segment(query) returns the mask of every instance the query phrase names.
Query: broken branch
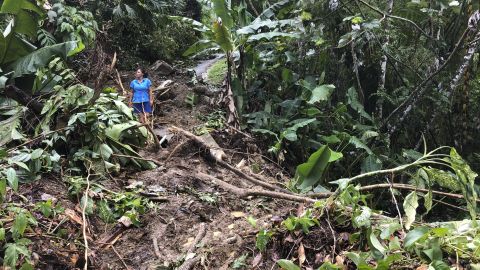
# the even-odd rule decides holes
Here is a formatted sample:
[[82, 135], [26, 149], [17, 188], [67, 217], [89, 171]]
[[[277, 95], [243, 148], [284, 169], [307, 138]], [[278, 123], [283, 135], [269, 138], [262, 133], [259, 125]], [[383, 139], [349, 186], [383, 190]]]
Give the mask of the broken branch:
[[[237, 187], [228, 183], [217, 178], [201, 172], [197, 172], [196, 178], [206, 183], [211, 183], [223, 189], [230, 191], [236, 195], [242, 198], [250, 196], [258, 197], [260, 196], [273, 198], [286, 200], [298, 202], [312, 203], [318, 200], [312, 198], [296, 195], [279, 192], [260, 190], [245, 189]], [[326, 194], [323, 198], [326, 198], [333, 194]]]

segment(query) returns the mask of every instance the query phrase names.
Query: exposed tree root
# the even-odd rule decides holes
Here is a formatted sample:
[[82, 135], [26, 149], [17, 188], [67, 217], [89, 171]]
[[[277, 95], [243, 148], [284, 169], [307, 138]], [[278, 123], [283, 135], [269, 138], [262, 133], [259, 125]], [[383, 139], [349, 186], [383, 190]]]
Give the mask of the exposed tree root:
[[[206, 234], [206, 224], [201, 222], [199, 230], [192, 244], [188, 250], [187, 255], [192, 253], [196, 250], [196, 246], [202, 241]], [[200, 260], [200, 258], [201, 257], [197, 256], [195, 257], [187, 260], [177, 269], [182, 270], [189, 270], [193, 268]]]
[[199, 256], [194, 258], [190, 259], [184, 262], [178, 269], [179, 270], [189, 270], [193, 268], [200, 260]]

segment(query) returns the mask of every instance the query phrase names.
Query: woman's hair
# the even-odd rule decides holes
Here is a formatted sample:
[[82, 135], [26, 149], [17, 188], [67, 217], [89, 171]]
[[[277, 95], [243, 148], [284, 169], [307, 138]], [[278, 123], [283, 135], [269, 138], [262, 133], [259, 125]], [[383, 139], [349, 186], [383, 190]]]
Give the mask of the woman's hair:
[[136, 69], [139, 70], [143, 73], [143, 77], [146, 78], [148, 78], [148, 74], [144, 68], [140, 67]]

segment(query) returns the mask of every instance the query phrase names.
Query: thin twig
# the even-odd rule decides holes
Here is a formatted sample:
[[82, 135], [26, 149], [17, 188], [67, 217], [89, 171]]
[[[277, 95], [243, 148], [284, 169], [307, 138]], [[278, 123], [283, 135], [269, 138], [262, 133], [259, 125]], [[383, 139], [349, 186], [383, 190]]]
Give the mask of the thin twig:
[[414, 22], [408, 19], [401, 17], [393, 15], [386, 13], [379, 9], [371, 5], [363, 0], [357, 0], [360, 2], [376, 12], [380, 14], [385, 18], [386, 17], [403, 21], [407, 22], [414, 26], [420, 33], [429, 38], [435, 40], [435, 38], [431, 36], [427, 33], [420, 27]]
[[[384, 183], [382, 184], [377, 184], [365, 186], [359, 188], [360, 191], [368, 191], [377, 189], [388, 188], [391, 186], [395, 189], [409, 190], [413, 191], [424, 192], [426, 193], [430, 191], [432, 192], [432, 194], [458, 199], [465, 199], [464, 195], [459, 194], [449, 193], [435, 190], [431, 190], [420, 188], [417, 187], [412, 185], [392, 183], [393, 184]], [[334, 194], [333, 192], [324, 192], [320, 193], [317, 193], [309, 194], [308, 197], [315, 198], [325, 198]], [[477, 199], [477, 202], [480, 202], [480, 199]]]
[[117, 251], [113, 245], [111, 247], [114, 252], [118, 257], [124, 266], [126, 270], [129, 270], [130, 269], [122, 257]]
[[152, 238], [154, 248], [154, 252], [158, 259], [162, 259], [163, 257], [160, 252], [160, 250], [158, 246], [158, 241], [157, 236], [154, 235]]
[[159, 161], [158, 160], [145, 158], [132, 156], [128, 155], [118, 154], [113, 153], [112, 156], [127, 158], [135, 159], [139, 160], [148, 161], [152, 162], [159, 166], [160, 166], [164, 165]]
[[90, 161], [90, 164], [88, 170], [87, 169], [88, 174], [86, 178], [87, 186], [84, 195], [84, 203], [82, 207], [82, 230], [84, 241], [85, 249], [85, 253], [84, 258], [85, 256], [85, 261], [84, 270], [88, 270], [88, 250], [89, 250], [87, 237], [86, 228], [86, 210], [88, 203], [88, 195], [90, 187], [90, 179], [89, 181], [90, 175], [91, 177], [90, 170], [92, 165]]
[[[400, 224], [402, 228], [402, 232], [405, 234], [403, 222], [403, 218], [397, 201], [393, 190], [393, 184], [386, 176], [386, 179], [389, 185], [389, 189], [392, 196], [392, 198], [396, 207], [396, 208], [398, 215]], [[392, 172], [392, 180], [394, 179], [394, 175]]]
[[169, 161], [170, 159], [178, 150], [179, 149], [184, 145], [185, 145], [186, 142], [188, 142], [188, 141], [184, 141], [180, 143], [176, 146], [175, 147], [169, 155], [165, 160], [165, 163]]
[[337, 241], [336, 237], [335, 232], [330, 222], [329, 212], [327, 209], [326, 214], [327, 214], [327, 218], [326, 220], [329, 227], [331, 231], [334, 242], [333, 245], [332, 255], [332, 259], [335, 258], [336, 249]]

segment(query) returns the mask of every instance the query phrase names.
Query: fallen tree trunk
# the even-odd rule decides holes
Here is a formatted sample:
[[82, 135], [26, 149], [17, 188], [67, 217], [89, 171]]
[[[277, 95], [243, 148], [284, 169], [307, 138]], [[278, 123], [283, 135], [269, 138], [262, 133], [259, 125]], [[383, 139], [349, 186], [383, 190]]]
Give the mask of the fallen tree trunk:
[[291, 192], [282, 188], [276, 186], [261, 180], [255, 178], [243, 172], [224, 161], [220, 159], [216, 156], [212, 155], [211, 147], [203, 140], [199, 137], [183, 129], [173, 126], [172, 125], [172, 129], [182, 133], [188, 138], [192, 140], [196, 143], [200, 145], [204, 148], [208, 150], [209, 156], [211, 158], [219, 165], [231, 171], [250, 182], [250, 183], [258, 185], [265, 188], [291, 194]]
[[4, 92], [7, 97], [16, 101], [20, 104], [30, 109], [35, 113], [40, 115], [43, 109], [43, 104], [34, 99], [33, 97], [21, 89], [20, 89], [13, 85], [7, 85], [4, 91]]
[[[279, 192], [261, 190], [245, 189], [237, 187], [228, 183], [217, 178], [201, 172], [197, 172], [195, 177], [200, 180], [206, 183], [210, 183], [215, 185], [223, 189], [231, 192], [239, 197], [243, 198], [247, 197], [252, 196], [256, 197], [261, 196], [292, 201], [299, 202], [308, 203], [312, 203], [318, 200], [307, 197]], [[326, 194], [323, 198], [326, 198], [333, 194]]]

